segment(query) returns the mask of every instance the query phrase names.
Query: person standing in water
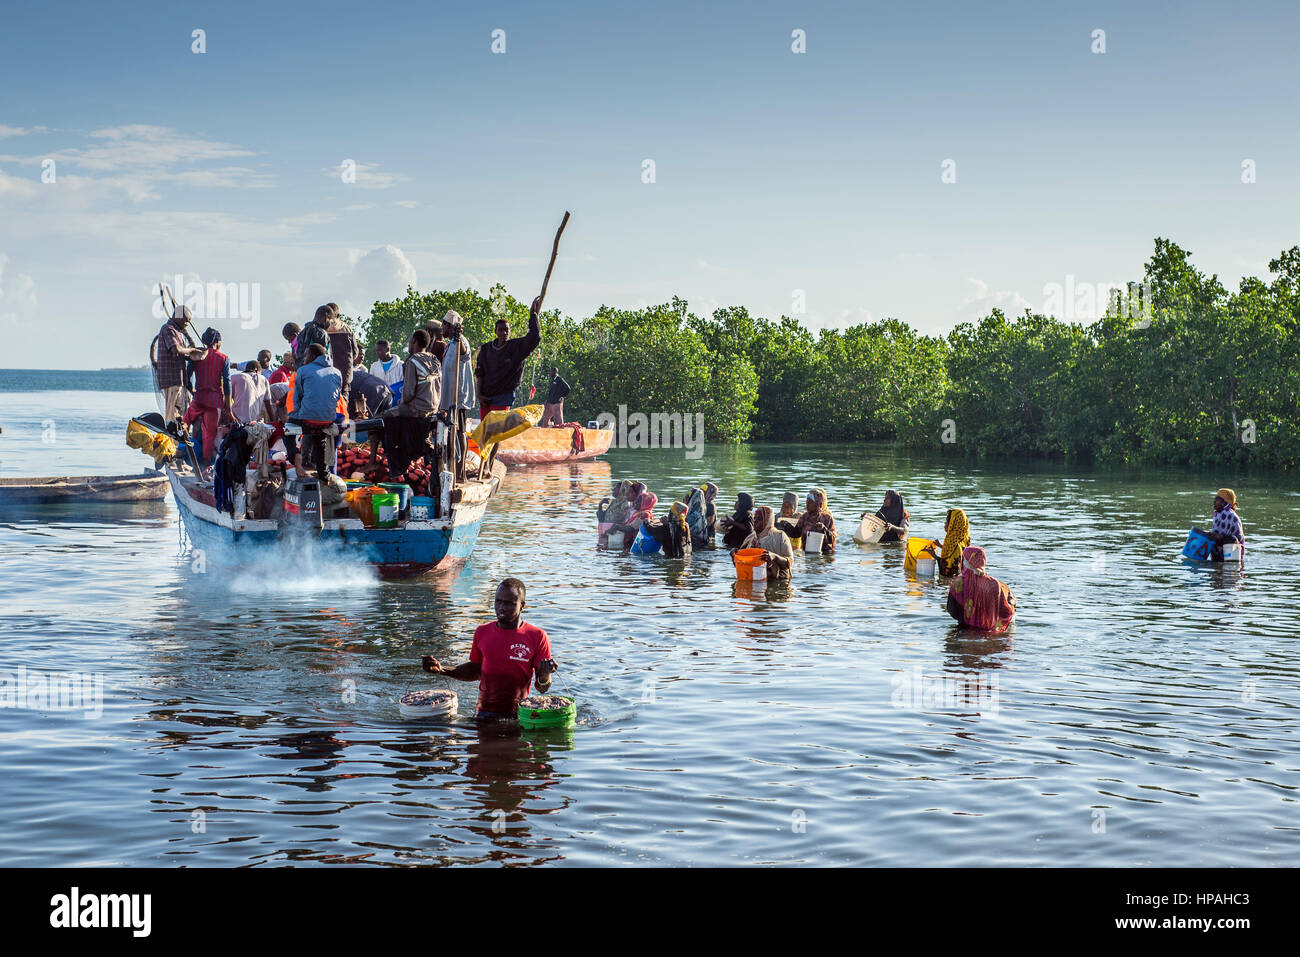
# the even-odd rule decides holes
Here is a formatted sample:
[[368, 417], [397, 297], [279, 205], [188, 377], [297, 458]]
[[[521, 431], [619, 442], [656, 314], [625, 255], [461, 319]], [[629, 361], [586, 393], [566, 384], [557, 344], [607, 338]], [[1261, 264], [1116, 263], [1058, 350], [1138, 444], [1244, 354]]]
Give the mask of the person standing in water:
[[515, 401], [515, 393], [521, 381], [526, 359], [540, 344], [541, 336], [539, 316], [541, 300], [538, 296], [530, 307], [528, 333], [524, 336], [511, 339], [509, 322], [504, 318], [498, 319], [495, 328], [496, 338], [480, 348], [475, 366], [474, 375], [480, 406], [480, 417], [485, 418], [490, 411], [510, 408]]
[[1220, 488], [1215, 495], [1213, 506], [1212, 528], [1208, 533], [1201, 532], [1214, 542], [1211, 558], [1215, 561], [1223, 561], [1223, 545], [1235, 542], [1242, 545], [1242, 552], [1244, 557], [1244, 532], [1241, 520], [1236, 510], [1237, 500], [1234, 489]]
[[528, 696], [530, 685], [534, 683], [538, 692], [544, 695], [550, 687], [552, 674], [559, 669], [552, 657], [549, 639], [545, 631], [521, 620], [526, 603], [526, 586], [518, 578], [506, 578], [497, 588], [494, 605], [496, 620], [478, 627], [474, 633], [468, 663], [448, 669], [430, 654], [421, 657], [423, 671], [465, 681], [480, 681], [476, 720], [490, 721], [516, 718], [518, 702]]

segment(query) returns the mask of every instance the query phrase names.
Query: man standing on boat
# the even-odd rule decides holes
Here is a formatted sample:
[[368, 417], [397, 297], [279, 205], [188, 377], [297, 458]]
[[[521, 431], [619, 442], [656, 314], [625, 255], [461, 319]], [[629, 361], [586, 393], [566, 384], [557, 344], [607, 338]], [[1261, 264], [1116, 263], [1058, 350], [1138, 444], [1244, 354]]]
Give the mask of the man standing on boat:
[[163, 396], [163, 420], [169, 424], [175, 422], [184, 411], [184, 380], [187, 360], [200, 361], [207, 355], [207, 348], [194, 346], [184, 331], [186, 326], [193, 318], [189, 307], [177, 305], [172, 316], [161, 328], [156, 338], [156, 357], [154, 361], [155, 386]]
[[296, 364], [300, 369], [310, 361], [307, 357], [307, 353], [312, 345], [321, 345], [328, 360], [330, 347], [330, 338], [327, 330], [332, 318], [332, 314], [328, 306], [322, 305], [317, 309], [312, 321], [307, 324], [297, 335], [294, 346]]
[[474, 377], [471, 364], [469, 344], [462, 331], [462, 318], [453, 310], [448, 310], [442, 319], [441, 328], [444, 341], [441, 394], [438, 414], [455, 434], [456, 448], [452, 453], [455, 462], [446, 466], [459, 478], [463, 478], [464, 470], [463, 466], [467, 444], [467, 412], [474, 408], [477, 401]]
[[480, 348], [475, 371], [475, 376], [480, 405], [481, 419], [491, 411], [511, 408], [521, 380], [527, 358], [540, 344], [541, 336], [539, 314], [542, 299], [539, 295], [530, 306], [528, 334], [511, 340], [509, 322], [504, 317], [498, 320], [495, 327], [496, 339]]
[[550, 687], [552, 674], [558, 669], [552, 657], [549, 639], [544, 630], [522, 621], [526, 591], [524, 583], [517, 578], [506, 578], [497, 588], [494, 605], [496, 621], [482, 625], [475, 630], [468, 662], [454, 668], [445, 668], [434, 656], [422, 655], [421, 663], [424, 671], [466, 681], [478, 680], [480, 685], [476, 716], [480, 722], [516, 718], [518, 702], [529, 695], [530, 684], [535, 683], [538, 692], [545, 694]]
[[219, 424], [233, 421], [232, 398], [228, 357], [221, 350], [222, 339], [219, 330], [210, 327], [201, 336], [206, 349], [202, 358], [189, 360], [184, 377], [193, 397], [182, 419], [186, 427], [197, 421], [201, 422], [202, 448], [199, 457], [201, 464], [215, 460]]
[[571, 386], [560, 377], [557, 366], [550, 369], [550, 385], [545, 401], [544, 410], [540, 425], [544, 427], [553, 426], [558, 428], [563, 426], [564, 422], [563, 404], [565, 398], [571, 394]]

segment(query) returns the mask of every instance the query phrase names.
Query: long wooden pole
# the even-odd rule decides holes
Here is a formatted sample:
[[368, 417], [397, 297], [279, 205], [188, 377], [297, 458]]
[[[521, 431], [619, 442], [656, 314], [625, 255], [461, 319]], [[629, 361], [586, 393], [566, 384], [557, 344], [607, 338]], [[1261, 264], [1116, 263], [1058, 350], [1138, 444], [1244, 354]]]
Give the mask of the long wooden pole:
[[539, 297], [539, 313], [541, 310], [541, 304], [544, 300], [555, 263], [557, 258], [559, 245], [562, 234], [570, 218], [570, 212], [566, 211], [555, 236], [552, 252]]

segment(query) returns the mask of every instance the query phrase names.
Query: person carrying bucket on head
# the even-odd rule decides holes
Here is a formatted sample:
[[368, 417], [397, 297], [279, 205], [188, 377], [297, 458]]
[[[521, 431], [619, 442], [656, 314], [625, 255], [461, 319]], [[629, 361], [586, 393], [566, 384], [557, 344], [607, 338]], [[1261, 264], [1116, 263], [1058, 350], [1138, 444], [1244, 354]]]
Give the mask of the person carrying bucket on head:
[[545, 694], [550, 686], [552, 674], [559, 669], [552, 657], [549, 638], [544, 630], [521, 620], [525, 605], [526, 587], [520, 579], [506, 578], [497, 588], [494, 605], [496, 620], [475, 629], [468, 663], [448, 669], [430, 654], [421, 657], [423, 671], [465, 681], [480, 681], [476, 715], [477, 721], [496, 721], [516, 718], [518, 703], [529, 695], [530, 684], [535, 683], [538, 693]]

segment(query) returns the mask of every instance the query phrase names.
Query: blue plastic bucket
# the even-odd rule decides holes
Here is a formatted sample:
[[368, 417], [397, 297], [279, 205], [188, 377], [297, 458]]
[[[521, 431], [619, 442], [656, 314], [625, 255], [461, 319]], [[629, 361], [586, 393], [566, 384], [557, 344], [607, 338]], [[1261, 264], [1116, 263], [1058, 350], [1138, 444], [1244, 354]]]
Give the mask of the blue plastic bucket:
[[637, 536], [630, 549], [631, 553], [637, 555], [651, 555], [659, 553], [662, 547], [660, 542], [645, 532], [643, 526], [638, 532]]
[[1210, 561], [1214, 544], [1213, 540], [1193, 527], [1189, 532], [1187, 541], [1182, 552], [1183, 558], [1195, 561]]

